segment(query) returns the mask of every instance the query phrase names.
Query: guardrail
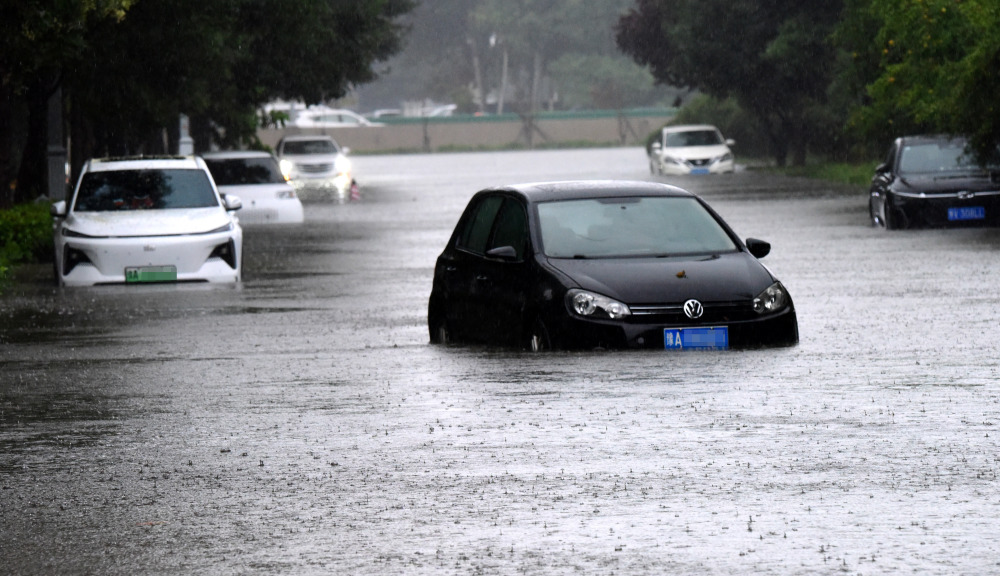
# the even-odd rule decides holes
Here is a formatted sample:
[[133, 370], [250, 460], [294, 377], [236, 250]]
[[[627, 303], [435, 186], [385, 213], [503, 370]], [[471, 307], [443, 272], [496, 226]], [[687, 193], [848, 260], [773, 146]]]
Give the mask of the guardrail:
[[384, 125], [337, 128], [292, 128], [259, 130], [258, 135], [264, 144], [274, 147], [284, 134], [327, 134], [356, 153], [429, 152], [454, 150], [497, 149], [607, 145], [612, 146], [644, 144], [647, 135], [670, 121], [676, 114], [676, 108], [658, 109], [541, 112], [536, 114], [469, 115], [417, 118], [398, 117], [385, 120]]

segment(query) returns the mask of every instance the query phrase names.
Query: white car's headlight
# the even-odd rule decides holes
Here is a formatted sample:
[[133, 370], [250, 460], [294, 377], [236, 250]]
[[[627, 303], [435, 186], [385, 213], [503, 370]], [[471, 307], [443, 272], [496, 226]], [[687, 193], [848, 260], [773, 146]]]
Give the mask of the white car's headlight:
[[336, 157], [334, 164], [335, 171], [339, 174], [345, 174], [351, 172], [351, 163], [349, 159], [345, 156], [340, 155]]
[[294, 168], [294, 164], [290, 161], [286, 159], [282, 159], [279, 163], [279, 166], [282, 173], [286, 180], [290, 179], [292, 172]]
[[779, 282], [775, 282], [756, 297], [753, 301], [753, 307], [754, 311], [761, 315], [766, 314], [775, 313], [785, 308], [789, 304], [790, 299], [786, 291]]
[[567, 292], [566, 298], [570, 309], [576, 314], [582, 316], [602, 316], [617, 320], [632, 314], [627, 305], [599, 294], [583, 290], [574, 289]]
[[667, 155], [663, 155], [663, 162], [667, 163], [671, 163], [683, 166], [687, 163], [682, 159], [674, 157]]
[[732, 153], [726, 153], [718, 157], [713, 160], [713, 163], [717, 163], [731, 161], [733, 160], [733, 156]]

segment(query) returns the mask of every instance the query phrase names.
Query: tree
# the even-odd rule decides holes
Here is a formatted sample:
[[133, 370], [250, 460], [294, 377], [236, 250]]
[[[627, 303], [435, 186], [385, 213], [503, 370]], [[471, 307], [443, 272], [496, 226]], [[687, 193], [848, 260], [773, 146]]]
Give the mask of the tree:
[[1000, 25], [1000, 6], [993, 0], [922, 0], [918, 2], [897, 2], [885, 0], [850, 0], [847, 16], [836, 32], [837, 43], [852, 57], [841, 73], [841, 82], [853, 87], [861, 97], [854, 101], [851, 125], [863, 136], [883, 144], [897, 136], [918, 131], [969, 135], [972, 150], [981, 162], [995, 154], [1000, 137], [1000, 109], [996, 97], [1000, 88], [1000, 41], [996, 31]]
[[[153, 153], [175, 149], [180, 113], [189, 115], [201, 150], [214, 141], [230, 145], [255, 139], [256, 107], [277, 96], [314, 101], [341, 96], [354, 85], [374, 79], [373, 64], [398, 51], [403, 30], [396, 19], [414, 6], [412, 0], [206, 0], [175, 0], [169, 3], [127, 0], [69, 0], [63, 1], [29, 0], [23, 3], [5, 2], [0, 23], [4, 51], [0, 52], [0, 129], [24, 116], [29, 119], [23, 131], [0, 131], [12, 135], [6, 148], [22, 154], [21, 174], [32, 174], [45, 159], [44, 103], [53, 87], [61, 86], [69, 113], [73, 163], [76, 167], [91, 155]], [[43, 191], [31, 176], [19, 180], [16, 194], [3, 197], [7, 201], [29, 199]], [[28, 144], [15, 139], [20, 133]]]
[[20, 0], [0, 4], [0, 207], [25, 201], [43, 192], [45, 185], [45, 163], [47, 127], [46, 117], [48, 100], [60, 83], [63, 63], [76, 57], [85, 50], [87, 29], [99, 22], [122, 20], [134, 0], [68, 0], [57, 2], [42, 0]]
[[630, 12], [620, 18], [617, 28], [617, 41], [620, 48], [637, 62], [649, 67], [657, 81], [666, 84], [692, 87], [721, 99], [733, 97], [767, 130], [777, 163], [784, 166], [790, 153], [795, 164], [804, 164], [811, 141], [828, 132], [818, 128], [832, 125], [826, 99], [836, 53], [828, 38], [838, 21], [842, 4], [840, 0], [823, 0], [809, 3], [790, 0], [638, 0]]

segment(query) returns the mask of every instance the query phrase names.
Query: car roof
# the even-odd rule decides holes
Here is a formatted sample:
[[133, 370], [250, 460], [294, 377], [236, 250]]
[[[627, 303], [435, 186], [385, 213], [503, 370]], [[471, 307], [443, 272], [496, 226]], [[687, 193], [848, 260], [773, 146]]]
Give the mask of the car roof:
[[251, 150], [230, 150], [226, 151], [216, 151], [203, 153], [201, 156], [206, 159], [234, 159], [257, 158], [268, 158], [273, 156], [271, 153], [263, 151]]
[[520, 194], [530, 202], [539, 202], [563, 200], [617, 197], [654, 196], [671, 197], [694, 197], [694, 194], [675, 186], [653, 182], [609, 180], [583, 180], [579, 181], [564, 181], [517, 184], [492, 188], [482, 191], [486, 193], [493, 191], [510, 192]]
[[296, 135], [287, 135], [281, 138], [281, 142], [296, 141], [304, 141], [327, 140], [336, 143], [332, 137], [320, 134], [300, 134]]
[[155, 169], [171, 168], [176, 169], [207, 169], [202, 158], [194, 156], [135, 156], [128, 157], [93, 158], [88, 161], [86, 170], [90, 172]]
[[930, 134], [920, 134], [901, 137], [899, 140], [905, 144], [940, 142], [964, 142], [966, 138], [960, 135]]
[[717, 127], [713, 125], [703, 124], [693, 124], [689, 125], [677, 125], [667, 126], [663, 128], [663, 132], [672, 133], [676, 132], [697, 131], [711, 130], [712, 131], [718, 131]]

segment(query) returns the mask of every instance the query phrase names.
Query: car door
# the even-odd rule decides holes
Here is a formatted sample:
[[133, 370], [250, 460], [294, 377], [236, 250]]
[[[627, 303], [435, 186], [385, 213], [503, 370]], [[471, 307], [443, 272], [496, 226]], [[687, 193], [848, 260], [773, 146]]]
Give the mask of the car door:
[[479, 285], [474, 306], [480, 312], [484, 325], [489, 331], [489, 340], [515, 345], [520, 339], [522, 330], [521, 323], [530, 281], [530, 267], [527, 259], [530, 249], [527, 214], [525, 206], [516, 196], [506, 196], [498, 212], [483, 257], [477, 262], [476, 279]]

